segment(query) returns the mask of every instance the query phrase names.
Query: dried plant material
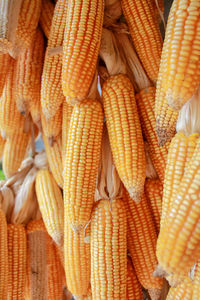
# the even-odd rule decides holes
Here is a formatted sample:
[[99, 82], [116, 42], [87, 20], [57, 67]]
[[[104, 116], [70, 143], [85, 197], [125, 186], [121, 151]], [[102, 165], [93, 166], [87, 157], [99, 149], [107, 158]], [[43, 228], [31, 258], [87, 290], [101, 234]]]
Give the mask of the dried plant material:
[[104, 27], [108, 27], [112, 25], [119, 19], [122, 14], [122, 11], [121, 4], [120, 0], [106, 0], [105, 2], [104, 19]]
[[148, 289], [148, 292], [150, 296], [151, 300], [160, 300], [161, 291], [163, 290], [159, 289], [155, 289], [151, 288], [153, 289]]
[[10, 222], [11, 216], [14, 206], [14, 195], [12, 189], [8, 187], [4, 186], [0, 188], [0, 190], [2, 198], [1, 208], [4, 212], [6, 214], [7, 222]]
[[54, 5], [52, 1], [50, 0], [42, 0], [42, 5], [40, 17], [39, 22], [42, 29], [47, 39], [49, 38], [49, 37], [51, 26], [52, 21], [54, 12]]

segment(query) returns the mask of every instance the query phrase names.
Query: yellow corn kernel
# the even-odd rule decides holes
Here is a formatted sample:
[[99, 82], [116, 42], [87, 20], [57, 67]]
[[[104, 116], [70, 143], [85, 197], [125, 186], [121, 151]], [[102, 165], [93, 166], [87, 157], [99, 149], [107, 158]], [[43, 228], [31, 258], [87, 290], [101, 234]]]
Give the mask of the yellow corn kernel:
[[90, 234], [90, 225], [86, 231], [82, 230], [76, 234], [70, 226], [66, 218], [64, 229], [64, 250], [65, 268], [66, 280], [67, 286], [71, 293], [76, 297], [86, 296], [88, 293], [90, 282], [90, 244], [86, 240]]
[[72, 106], [66, 102], [63, 103], [62, 114], [62, 155], [63, 169], [64, 167], [65, 158], [67, 146], [68, 134], [70, 122], [73, 109], [73, 106]]
[[139, 282], [136, 276], [135, 271], [132, 264], [131, 260], [128, 256], [127, 261], [127, 300], [139, 300], [143, 299], [142, 287]]
[[56, 243], [61, 245], [63, 242], [63, 237], [64, 223], [63, 216], [64, 212], [63, 211], [64, 207], [62, 195], [61, 191], [52, 175], [48, 169], [42, 169], [37, 172], [36, 179], [36, 192], [40, 210], [43, 218], [46, 229], [49, 234]]
[[158, 139], [156, 132], [156, 122], [154, 113], [155, 95], [155, 91], [156, 91], [154, 87], [150, 87], [144, 90], [143, 90], [136, 96], [137, 102], [138, 111], [141, 123], [142, 130], [145, 137], [149, 145], [149, 152], [154, 166], [159, 177], [163, 184], [164, 180], [164, 176], [166, 165], [167, 155], [168, 151], [166, 146], [161, 147], [159, 144]]
[[26, 265], [26, 254], [27, 250], [26, 239], [26, 232], [24, 226], [20, 224], [8, 224], [7, 230], [8, 236], [7, 235], [8, 243], [8, 261], [9, 269], [8, 292], [8, 298], [6, 299], [12, 300], [23, 300], [24, 298], [25, 285]]
[[199, 30], [200, 32], [200, 2], [196, 0], [191, 1], [187, 0], [177, 0], [174, 1], [170, 11], [167, 26], [160, 65], [158, 82], [162, 90], [164, 91], [167, 102], [174, 110], [180, 110], [183, 105], [189, 100], [198, 88], [200, 80], [200, 55], [199, 51], [200, 37]]
[[2, 96], [3, 90], [6, 83], [6, 81], [11, 65], [13, 62], [13, 61], [12, 57], [8, 54], [0, 54], [0, 97]]
[[75, 0], [69, 0], [68, 3], [66, 25], [63, 46], [62, 85], [64, 95], [70, 98], [74, 98], [80, 101], [87, 97], [95, 73], [98, 55], [100, 46], [103, 22], [104, 8], [104, 0], [84, 0], [79, 1]]
[[113, 300], [126, 299], [127, 262], [127, 237], [126, 239], [127, 227], [126, 212], [123, 200], [119, 199], [112, 200], [99, 200], [94, 208], [91, 223], [91, 279], [92, 295], [93, 299], [108, 299]]
[[0, 233], [1, 231], [0, 238], [0, 298], [3, 299], [7, 299], [8, 281], [8, 256], [7, 237], [7, 224], [5, 214], [1, 208], [0, 211]]
[[106, 80], [103, 86], [102, 93], [105, 114], [111, 148], [115, 164], [120, 178], [129, 192], [130, 196], [136, 201], [140, 200], [144, 189], [145, 173], [145, 157], [144, 146], [141, 127], [140, 125], [134, 93], [132, 85], [129, 79], [123, 74], [112, 76]]
[[153, 6], [151, 1], [141, 0], [134, 0], [136, 1], [128, 0], [122, 0], [122, 7], [124, 15], [128, 24], [132, 39], [138, 55], [142, 63], [144, 68], [148, 75], [151, 80], [155, 83], [157, 79], [158, 75], [160, 61], [162, 48], [162, 39], [158, 24], [155, 17], [155, 10], [153, 10]]
[[42, 0], [42, 5], [40, 17], [39, 22], [42, 29], [44, 33], [48, 40], [50, 33], [51, 25], [53, 17], [54, 11], [54, 5], [52, 1], [50, 0]]
[[59, 0], [56, 5], [54, 11], [51, 28], [48, 41], [45, 58], [42, 78], [41, 95], [41, 102], [42, 110], [46, 118], [52, 118], [61, 105], [65, 100], [62, 90], [61, 82], [62, 62], [62, 54], [53, 55], [54, 53], [50, 51], [54, 51], [63, 45], [64, 33], [66, 19], [68, 0]]
[[44, 135], [43, 134], [43, 139], [45, 147], [47, 158], [51, 172], [59, 187], [63, 188], [63, 177], [62, 154], [62, 139], [61, 135], [58, 136], [56, 140], [54, 140], [54, 142], [52, 146], [50, 146], [49, 142], [46, 136]]
[[101, 104], [95, 100], [85, 100], [80, 104], [75, 105], [72, 113], [68, 135], [68, 140], [65, 160], [64, 175], [64, 197], [65, 217], [74, 230], [79, 230], [85, 226], [89, 221], [93, 204], [96, 184], [96, 179], [100, 157], [101, 146], [103, 127], [103, 112]]

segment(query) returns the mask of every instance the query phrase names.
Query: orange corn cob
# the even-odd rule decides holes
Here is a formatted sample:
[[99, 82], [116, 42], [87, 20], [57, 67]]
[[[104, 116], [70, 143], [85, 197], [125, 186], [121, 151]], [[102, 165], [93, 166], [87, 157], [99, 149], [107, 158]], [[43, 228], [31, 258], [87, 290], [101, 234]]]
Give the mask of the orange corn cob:
[[162, 285], [162, 279], [153, 276], [153, 272], [157, 264], [156, 253], [156, 245], [157, 237], [155, 225], [153, 219], [149, 206], [144, 193], [140, 203], [136, 204], [128, 195], [128, 193], [125, 193], [125, 201], [127, 212], [127, 236], [128, 248], [130, 252], [132, 261], [136, 272], [137, 277], [140, 283], [144, 288], [149, 289], [161, 289]]
[[200, 134], [193, 134], [188, 137], [184, 135], [185, 134], [180, 132], [176, 134], [171, 143], [169, 149], [166, 168], [163, 195], [162, 213], [161, 222], [161, 226], [165, 224], [165, 220], [167, 220], [167, 218], [173, 198], [176, 194], [179, 188], [180, 183], [185, 170], [185, 165], [191, 158], [195, 149], [197, 140]]
[[13, 62], [13, 61], [12, 57], [8, 54], [0, 54], [0, 98], [2, 95], [3, 91], [6, 81], [10, 68], [10, 67]]
[[124, 204], [121, 199], [115, 199], [113, 200], [100, 200], [95, 207], [92, 217], [91, 224], [91, 279], [92, 295], [93, 299], [126, 299], [126, 290], [127, 268], [127, 246], [126, 235], [127, 229], [126, 212]]
[[64, 95], [70, 98], [74, 98], [80, 101], [87, 97], [93, 78], [95, 74], [96, 66], [100, 45], [102, 31], [104, 10], [104, 0], [87, 0], [85, 1], [69, 0], [68, 5], [66, 22], [66, 26], [63, 45], [63, 57], [62, 80], [62, 86]]
[[126, 20], [128, 24], [132, 39], [138, 55], [150, 79], [155, 83], [157, 79], [158, 75], [161, 54], [162, 48], [162, 39], [158, 24], [154, 15], [153, 5], [151, 1], [141, 0], [134, 0], [136, 1], [128, 0], [122, 0], [122, 7]]
[[51, 25], [53, 17], [54, 11], [54, 5], [52, 1], [50, 0], [42, 0], [42, 5], [40, 17], [39, 22], [42, 29], [44, 33], [48, 40], [50, 33]]
[[26, 232], [24, 226], [20, 224], [8, 224], [7, 230], [8, 234], [8, 259], [9, 269], [8, 292], [8, 298], [6, 299], [13, 300], [23, 300], [24, 298], [24, 294], [26, 267], [26, 253], [27, 249], [26, 242]]
[[62, 140], [61, 135], [57, 137], [52, 146], [49, 145], [49, 142], [46, 136], [44, 135], [43, 134], [43, 139], [47, 156], [48, 163], [53, 176], [60, 188], [61, 187], [62, 189], [63, 185], [63, 177], [62, 172], [63, 174], [62, 157]]
[[159, 144], [156, 132], [156, 122], [154, 114], [155, 95], [155, 91], [156, 91], [154, 87], [149, 87], [149, 88], [141, 91], [136, 97], [137, 101], [137, 105], [143, 133], [149, 145], [149, 150], [152, 161], [158, 175], [163, 184], [164, 180], [164, 174], [166, 166], [167, 155], [168, 151], [166, 146], [161, 147]]
[[52, 175], [48, 169], [42, 169], [37, 172], [36, 179], [36, 183], [35, 187], [40, 210], [48, 233], [56, 243], [61, 245], [63, 242], [63, 232], [64, 228], [63, 211], [64, 205], [61, 191], [58, 186]]
[[3, 171], [6, 177], [7, 178], [8, 178], [15, 174], [20, 166], [23, 160], [28, 153], [28, 147], [30, 140], [30, 135], [25, 133], [19, 133], [19, 135], [16, 131], [16, 135], [11, 138], [7, 138], [4, 148], [2, 165], [3, 163]]
[[124, 75], [120, 74], [120, 75], [111, 76], [103, 85], [102, 94], [106, 120], [111, 148], [115, 164], [120, 177], [125, 186], [129, 192], [130, 196], [136, 201], [140, 200], [143, 191], [145, 178], [145, 156], [143, 140], [136, 104], [133, 87], [129, 79]]
[[0, 298], [3, 299], [7, 299], [8, 281], [8, 256], [7, 237], [7, 224], [5, 214], [1, 208], [0, 211], [0, 233], [1, 231], [0, 238]]
[[90, 219], [91, 212], [94, 200], [97, 173], [100, 156], [101, 144], [103, 128], [103, 113], [101, 104], [95, 100], [85, 100], [80, 104], [75, 105], [72, 113], [68, 135], [68, 140], [65, 160], [64, 175], [64, 195], [65, 217], [74, 230], [78, 230], [84, 227]]
[[70, 226], [66, 218], [64, 229], [64, 252], [66, 281], [68, 289], [72, 292], [73, 295], [77, 297], [86, 296], [88, 293], [90, 282], [90, 243], [85, 242], [85, 234], [90, 236], [90, 227], [87, 228], [86, 232], [83, 230], [78, 233], [75, 233]]
[[42, 32], [38, 28], [32, 39], [32, 41], [28, 48], [23, 51], [19, 56], [17, 60], [16, 69], [16, 86], [15, 90], [16, 94], [16, 101], [17, 107], [20, 113], [27, 114], [33, 102], [40, 102], [40, 97], [41, 79], [43, 63], [44, 55], [44, 40]]
[[139, 300], [143, 299], [142, 287], [141, 286], [137, 278], [130, 258], [128, 258], [127, 261], [127, 300]]
[[73, 106], [72, 106], [66, 102], [63, 103], [62, 114], [62, 155], [63, 169], [64, 167], [65, 157], [66, 153], [67, 145], [68, 134], [70, 122], [71, 117], [73, 109]]
[[1, 137], [1, 134], [0, 137], [0, 160], [1, 160], [3, 153], [6, 140]]
[[163, 186], [159, 179], [147, 179], [145, 183], [145, 194], [147, 198], [147, 200], [151, 208], [153, 215], [154, 220], [156, 225], [157, 231], [158, 233], [160, 229], [160, 222], [162, 207], [162, 206]]
[[157, 247], [157, 256], [160, 266], [165, 272], [170, 273], [183, 274], [190, 269], [200, 256], [199, 243], [200, 245], [200, 226], [199, 222], [200, 212], [200, 205], [198, 200], [200, 196], [200, 183], [199, 179], [200, 173], [200, 140], [199, 138], [193, 155], [181, 181], [177, 192], [172, 199], [170, 209], [167, 218], [167, 226], [162, 227], [158, 238]]
[[174, 110], [178, 110], [192, 97], [199, 85], [200, 81], [200, 55], [199, 51], [200, 37], [199, 30], [200, 32], [200, 2], [197, 0], [178, 0], [174, 1], [170, 11], [167, 26], [160, 67], [158, 81], [162, 91], [164, 92], [168, 103]]
[[66, 16], [67, 12], [67, 6], [68, 0], [59, 0], [56, 5], [54, 11], [51, 28], [48, 41], [48, 45], [45, 57], [43, 73], [42, 77], [41, 98], [41, 104], [43, 112], [46, 118], [52, 118], [61, 105], [65, 100], [62, 90], [61, 83], [62, 61], [62, 54], [51, 55], [50, 52], [55, 50], [63, 45], [64, 33]]

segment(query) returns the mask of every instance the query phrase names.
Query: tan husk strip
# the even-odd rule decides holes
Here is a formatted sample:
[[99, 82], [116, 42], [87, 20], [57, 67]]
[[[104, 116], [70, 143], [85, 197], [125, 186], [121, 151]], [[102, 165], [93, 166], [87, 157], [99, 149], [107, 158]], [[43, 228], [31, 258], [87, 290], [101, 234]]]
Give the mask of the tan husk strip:
[[121, 4], [120, 0], [106, 0], [105, 2], [104, 19], [104, 27], [108, 27], [112, 25], [119, 19], [122, 14], [122, 11]]

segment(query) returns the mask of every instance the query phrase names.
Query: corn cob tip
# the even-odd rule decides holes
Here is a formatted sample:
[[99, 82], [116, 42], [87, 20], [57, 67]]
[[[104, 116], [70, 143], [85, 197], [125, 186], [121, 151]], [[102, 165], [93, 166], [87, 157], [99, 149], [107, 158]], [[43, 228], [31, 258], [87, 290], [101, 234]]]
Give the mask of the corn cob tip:
[[65, 98], [67, 103], [74, 106], [74, 105], [79, 104], [80, 106], [81, 102], [82, 101], [86, 98], [79, 98], [81, 99], [70, 97], [71, 96], [66, 96]]
[[168, 104], [172, 109], [176, 111], [180, 110], [182, 106], [183, 100], [182, 98], [178, 98], [174, 99], [172, 92], [172, 91], [170, 88], [166, 93], [166, 99]]
[[84, 225], [82, 224], [78, 224], [78, 225], [71, 223], [70, 222], [70, 226], [72, 230], [76, 233], [78, 233], [83, 229], [85, 224]]
[[160, 265], [158, 265], [153, 273], [153, 276], [158, 277], [165, 277], [169, 275]]
[[153, 289], [148, 289], [149, 297], [150, 295], [151, 300], [156, 300], [160, 299], [162, 289], [161, 291], [161, 289], [151, 288]]
[[159, 145], [162, 147], [163, 146], [169, 141], [171, 141], [171, 140], [175, 134], [177, 132], [173, 129], [167, 128], [168, 129], [162, 128], [158, 125], [156, 125], [156, 130], [158, 138]]
[[138, 203], [140, 202], [142, 198], [143, 190], [138, 192], [135, 192], [135, 187], [132, 187], [128, 189], [129, 194], [131, 198], [132, 199], [136, 202], [134, 203]]
[[64, 241], [64, 238], [62, 233], [58, 232], [55, 232], [52, 234], [52, 238], [54, 241], [58, 246], [62, 246]]

